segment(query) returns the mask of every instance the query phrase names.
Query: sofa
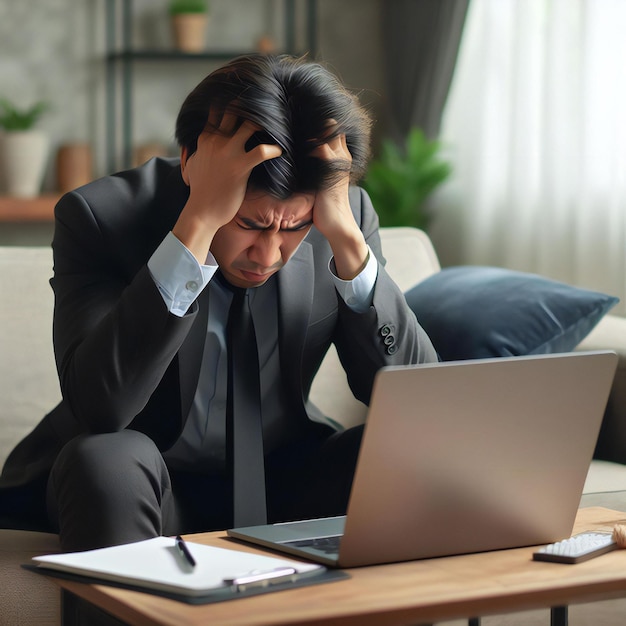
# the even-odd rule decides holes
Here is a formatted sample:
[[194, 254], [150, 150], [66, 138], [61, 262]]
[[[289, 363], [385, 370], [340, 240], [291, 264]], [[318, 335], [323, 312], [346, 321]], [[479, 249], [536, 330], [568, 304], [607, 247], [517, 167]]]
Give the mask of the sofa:
[[[60, 398], [51, 340], [53, 297], [48, 281], [52, 273], [52, 253], [48, 247], [0, 247], [0, 394], [2, 401], [0, 412], [0, 466], [14, 446]], [[626, 318], [606, 314], [575, 349], [613, 349], [619, 354], [619, 364], [608, 405], [597, 450], [585, 486], [583, 503], [621, 507], [620, 492], [626, 490]], [[0, 530], [0, 625], [31, 625], [45, 626], [60, 623], [59, 589], [45, 578], [19, 568], [34, 555], [59, 551], [56, 535], [30, 531]], [[406, 291], [441, 272], [440, 264], [429, 237], [422, 231], [411, 228], [382, 228], [383, 247], [388, 270], [402, 289]], [[312, 399], [324, 412], [348, 426], [359, 423], [364, 419], [366, 408], [352, 397], [335, 353], [330, 352], [313, 384]], [[617, 624], [622, 622], [626, 605], [609, 603], [579, 607], [583, 611], [604, 611], [606, 621], [593, 620], [593, 624]], [[547, 615], [545, 611], [535, 617], [528, 615], [484, 618], [483, 624], [515, 624], [546, 623]]]

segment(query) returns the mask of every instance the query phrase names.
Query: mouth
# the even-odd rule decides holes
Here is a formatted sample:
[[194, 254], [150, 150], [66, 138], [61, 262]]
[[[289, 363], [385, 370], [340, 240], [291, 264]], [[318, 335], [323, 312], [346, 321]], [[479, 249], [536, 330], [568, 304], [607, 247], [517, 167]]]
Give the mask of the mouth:
[[240, 269], [239, 271], [242, 276], [248, 281], [252, 283], [262, 283], [266, 281], [274, 272], [270, 271], [263, 273], [254, 272], [246, 270]]

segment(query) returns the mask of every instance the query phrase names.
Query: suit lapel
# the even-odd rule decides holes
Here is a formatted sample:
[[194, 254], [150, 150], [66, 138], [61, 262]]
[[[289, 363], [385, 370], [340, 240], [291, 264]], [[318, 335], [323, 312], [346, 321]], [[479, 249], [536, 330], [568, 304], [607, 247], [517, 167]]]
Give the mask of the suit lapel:
[[308, 242], [303, 242], [294, 255], [278, 273], [279, 341], [279, 346], [282, 368], [291, 389], [301, 389], [300, 371], [300, 362], [294, 363], [294, 359], [297, 355], [301, 355], [312, 308], [314, 275], [313, 252], [312, 246]]

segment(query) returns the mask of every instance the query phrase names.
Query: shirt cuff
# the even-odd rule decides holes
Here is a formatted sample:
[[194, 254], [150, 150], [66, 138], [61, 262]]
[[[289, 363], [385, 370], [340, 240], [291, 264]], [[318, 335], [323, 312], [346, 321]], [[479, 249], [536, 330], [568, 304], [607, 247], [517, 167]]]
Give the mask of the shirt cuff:
[[148, 269], [169, 311], [180, 318], [185, 315], [192, 304], [209, 282], [217, 269], [217, 264], [212, 254], [208, 255], [205, 265], [200, 265], [193, 255], [172, 232], [169, 232], [163, 241], [154, 252], [148, 262]]
[[337, 291], [349, 308], [358, 313], [362, 313], [366, 312], [373, 302], [373, 294], [378, 272], [378, 261], [368, 245], [368, 258], [364, 268], [356, 277], [351, 280], [343, 280], [338, 277], [335, 270], [334, 257], [329, 262], [329, 270], [333, 279]]

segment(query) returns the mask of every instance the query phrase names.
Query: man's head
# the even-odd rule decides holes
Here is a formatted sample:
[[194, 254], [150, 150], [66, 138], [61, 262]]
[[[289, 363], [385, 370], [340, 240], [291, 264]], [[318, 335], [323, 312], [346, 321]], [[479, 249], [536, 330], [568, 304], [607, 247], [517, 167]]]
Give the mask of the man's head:
[[[176, 122], [176, 137], [181, 148], [185, 148], [188, 155], [196, 151], [198, 135], [207, 127], [210, 109], [218, 112], [217, 120], [226, 109], [242, 120], [250, 120], [263, 129], [251, 139], [251, 147], [257, 143], [276, 143], [282, 148], [282, 155], [256, 166], [250, 175], [249, 186], [283, 200], [296, 193], [313, 193], [328, 186], [349, 169], [354, 183], [364, 174], [369, 156], [371, 120], [355, 96], [348, 91], [337, 78], [320, 64], [287, 56], [250, 55], [237, 58], [207, 76], [188, 96], [182, 106]], [[311, 151], [330, 137], [344, 133], [353, 163], [324, 161], [311, 156]], [[334, 122], [329, 133], [330, 119]]]
[[[260, 144], [276, 144], [281, 147], [282, 155], [264, 161], [251, 170], [244, 201], [235, 217], [219, 229], [213, 239], [211, 250], [228, 281], [241, 287], [255, 287], [262, 284], [289, 260], [311, 228], [316, 194], [349, 175], [353, 183], [364, 173], [369, 155], [370, 118], [354, 96], [328, 71], [319, 64], [286, 56], [251, 55], [237, 58], [208, 76], [191, 92], [181, 107], [176, 126], [176, 136], [182, 151], [184, 161], [196, 151], [200, 134], [204, 132], [213, 133], [235, 132], [244, 121], [253, 123], [259, 130], [246, 142], [246, 151]], [[318, 147], [343, 135], [351, 158], [320, 158]], [[231, 132], [231, 119], [238, 120]], [[222, 125], [225, 114], [230, 123]]]

